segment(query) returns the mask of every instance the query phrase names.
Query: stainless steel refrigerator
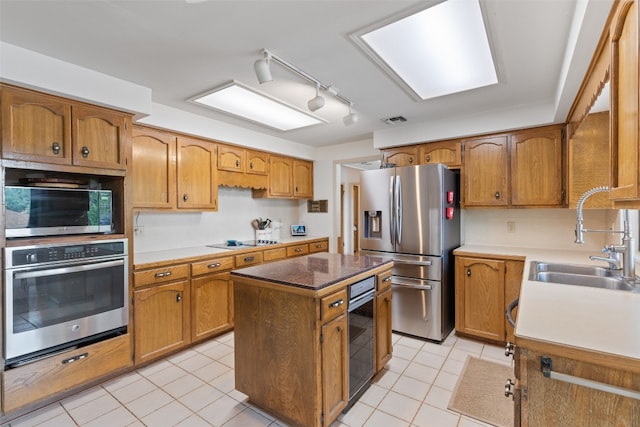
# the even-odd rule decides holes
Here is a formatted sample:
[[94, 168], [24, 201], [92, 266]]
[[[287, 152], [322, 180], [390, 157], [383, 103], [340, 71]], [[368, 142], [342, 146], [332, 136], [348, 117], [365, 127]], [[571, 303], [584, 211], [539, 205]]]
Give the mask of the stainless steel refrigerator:
[[454, 327], [454, 267], [452, 251], [460, 245], [459, 176], [440, 164], [434, 164], [361, 171], [361, 223], [364, 227], [361, 234], [361, 248], [363, 253], [389, 256], [394, 259], [392, 283], [392, 329], [397, 332], [440, 342], [445, 339]]

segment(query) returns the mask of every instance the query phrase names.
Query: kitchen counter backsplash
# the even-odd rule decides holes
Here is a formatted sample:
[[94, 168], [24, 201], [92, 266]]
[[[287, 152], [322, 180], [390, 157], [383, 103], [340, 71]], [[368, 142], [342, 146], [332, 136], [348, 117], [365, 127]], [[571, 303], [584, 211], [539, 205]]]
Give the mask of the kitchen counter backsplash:
[[[289, 237], [290, 225], [298, 223], [300, 200], [256, 199], [251, 198], [251, 190], [222, 187], [218, 188], [218, 212], [140, 212], [134, 214], [133, 223], [138, 232], [134, 232], [134, 252], [145, 252], [202, 246], [233, 240], [246, 241], [255, 239], [255, 230], [252, 225], [252, 220], [259, 217], [280, 221], [282, 225], [280, 232], [281, 239]], [[318, 230], [309, 230], [314, 234], [329, 234]]]

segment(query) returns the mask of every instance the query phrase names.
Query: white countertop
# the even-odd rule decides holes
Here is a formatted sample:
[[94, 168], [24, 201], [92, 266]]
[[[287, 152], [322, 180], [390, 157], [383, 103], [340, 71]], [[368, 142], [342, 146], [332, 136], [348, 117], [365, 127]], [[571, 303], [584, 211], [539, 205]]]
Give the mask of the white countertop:
[[621, 291], [541, 282], [528, 280], [531, 261], [542, 261], [590, 265], [606, 266], [606, 263], [590, 261], [589, 255], [597, 255], [591, 252], [577, 251], [565, 251], [478, 245], [465, 245], [455, 251], [459, 252], [513, 256], [521, 256], [526, 258], [517, 316], [515, 333], [517, 337], [631, 358], [640, 359], [640, 292]]
[[[274, 245], [246, 246], [240, 246], [236, 248], [227, 249], [208, 247], [209, 246], [198, 246], [183, 248], [179, 248], [156, 251], [144, 252], [136, 252], [134, 255], [133, 265], [137, 265], [150, 264], [160, 262], [164, 262], [199, 257], [222, 254], [231, 254], [240, 249], [250, 250], [251, 249], [262, 249], [276, 246]], [[278, 244], [288, 244], [309, 241], [322, 238], [326, 238], [326, 236], [292, 236], [279, 239]], [[212, 242], [212, 244], [221, 244], [225, 242]]]

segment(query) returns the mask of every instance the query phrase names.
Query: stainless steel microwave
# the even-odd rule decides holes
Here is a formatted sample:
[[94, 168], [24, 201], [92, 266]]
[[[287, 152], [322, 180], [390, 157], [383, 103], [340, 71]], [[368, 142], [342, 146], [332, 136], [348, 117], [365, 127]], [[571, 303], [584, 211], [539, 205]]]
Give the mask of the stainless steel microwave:
[[112, 233], [112, 192], [108, 190], [98, 190], [66, 188], [36, 187], [18, 186], [5, 186], [6, 238], [75, 234], [100, 233]]

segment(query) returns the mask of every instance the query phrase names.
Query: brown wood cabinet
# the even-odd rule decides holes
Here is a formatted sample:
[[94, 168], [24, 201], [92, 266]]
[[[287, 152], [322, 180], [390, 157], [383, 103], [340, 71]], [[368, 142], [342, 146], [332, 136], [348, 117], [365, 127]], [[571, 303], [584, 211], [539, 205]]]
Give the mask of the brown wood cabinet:
[[509, 171], [508, 135], [469, 139], [464, 141], [464, 163], [461, 176], [462, 198], [463, 207], [505, 207], [509, 205], [508, 177]]
[[295, 159], [293, 161], [293, 196], [296, 198], [300, 198], [313, 199], [313, 162]]
[[184, 347], [191, 342], [191, 331], [189, 265], [183, 265], [163, 267], [134, 273], [134, 298], [133, 302], [134, 320], [134, 360], [137, 365], [157, 358]]
[[592, 426], [602, 427], [625, 426], [636, 426], [640, 417], [640, 401], [635, 399], [559, 380], [546, 377], [542, 365], [543, 358], [551, 361], [552, 371], [611, 386], [640, 392], [640, 373], [627, 371], [620, 367], [604, 366], [572, 351], [573, 349], [547, 345], [543, 351], [520, 347], [516, 347], [515, 358], [515, 419], [524, 427], [561, 425], [566, 426]]
[[301, 256], [309, 253], [309, 245], [305, 243], [287, 247], [287, 257]]
[[33, 403], [46, 400], [59, 393], [68, 392], [75, 388], [93, 383], [102, 378], [128, 369], [132, 366], [131, 343], [130, 335], [127, 334], [75, 349], [70, 349], [63, 352], [29, 364], [2, 372], [2, 409], [4, 413], [24, 408]]
[[211, 274], [199, 277], [192, 278], [191, 283], [191, 288], [192, 341], [200, 340], [220, 334], [233, 328], [233, 292], [232, 283], [229, 277], [229, 272]]
[[444, 164], [451, 169], [459, 169], [462, 164], [462, 153], [461, 140], [451, 140], [447, 141], [441, 141], [422, 144], [418, 146], [418, 150], [419, 164], [427, 164], [440, 163]]
[[269, 154], [264, 152], [223, 144], [218, 144], [217, 168], [218, 170], [218, 183], [222, 185], [261, 189], [266, 189], [268, 185], [268, 176]]
[[637, 0], [621, 0], [615, 6], [615, 12], [609, 31], [611, 54], [611, 141], [612, 155], [611, 159], [612, 181], [610, 196], [613, 201], [640, 201], [640, 153], [639, 130], [640, 125], [639, 110], [640, 101], [639, 74], [639, 57], [640, 53], [639, 36], [639, 12]]
[[419, 164], [417, 152], [418, 151], [416, 146], [405, 146], [407, 147], [402, 147], [385, 149], [382, 151], [383, 163], [391, 164], [395, 164], [397, 167], [414, 165]]
[[257, 189], [253, 189], [253, 197], [262, 198], [288, 198], [313, 199], [313, 162], [276, 155], [269, 155], [269, 171], [268, 175], [269, 181], [268, 188], [263, 190]]
[[479, 256], [465, 256], [455, 255], [455, 272], [456, 332], [466, 335], [497, 342], [504, 342], [508, 340], [513, 340], [513, 330], [508, 324], [505, 313], [507, 305], [514, 299], [518, 297], [524, 265], [523, 261], [507, 259], [498, 259]]
[[126, 169], [126, 147], [129, 142], [131, 131], [131, 115], [104, 108], [84, 104], [24, 89], [4, 85], [0, 87], [2, 104], [2, 157], [7, 159], [64, 165], [69, 165], [122, 170]]
[[176, 207], [176, 182], [175, 178], [176, 164], [176, 136], [172, 134], [153, 129], [134, 126], [132, 142], [132, 166], [130, 170], [132, 187], [132, 203], [134, 208], [172, 209]]
[[375, 336], [376, 348], [376, 372], [380, 372], [391, 359], [392, 355], [392, 311], [391, 270], [377, 275], [376, 280], [376, 301], [375, 305], [376, 315], [375, 313], [376, 322], [375, 326], [376, 330]]
[[178, 137], [177, 142], [177, 207], [184, 209], [217, 210], [217, 204], [216, 159], [216, 145], [211, 142], [192, 138]]

